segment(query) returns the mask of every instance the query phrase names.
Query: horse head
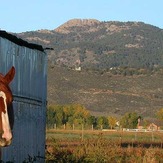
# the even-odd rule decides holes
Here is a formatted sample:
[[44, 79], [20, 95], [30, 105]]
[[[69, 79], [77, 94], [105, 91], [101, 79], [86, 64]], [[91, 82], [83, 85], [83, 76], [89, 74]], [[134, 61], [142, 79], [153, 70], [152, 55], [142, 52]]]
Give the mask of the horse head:
[[7, 146], [11, 144], [12, 138], [12, 133], [11, 131], [13, 124], [10, 123], [13, 123], [13, 110], [12, 105], [13, 97], [12, 92], [9, 86], [10, 83], [13, 79], [15, 75], [15, 69], [13, 66], [6, 75], [0, 74], [0, 146]]

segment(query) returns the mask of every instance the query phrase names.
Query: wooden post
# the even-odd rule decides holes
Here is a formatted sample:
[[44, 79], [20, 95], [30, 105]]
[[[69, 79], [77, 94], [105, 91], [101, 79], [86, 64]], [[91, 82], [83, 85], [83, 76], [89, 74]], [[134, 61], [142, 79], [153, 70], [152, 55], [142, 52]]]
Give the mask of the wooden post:
[[84, 128], [82, 123], [82, 142], [84, 138]]
[[66, 125], [64, 123], [63, 128], [64, 126], [64, 131], [66, 129]]
[[137, 130], [135, 133], [135, 142], [137, 139]]
[[154, 137], [153, 130], [152, 128], [152, 143], [154, 141]]
[[75, 128], [74, 123], [73, 125], [73, 131]]
[[133, 147], [134, 142], [134, 139], [132, 137], [132, 149], [134, 146]]
[[56, 124], [55, 122], [54, 127], [55, 131], [57, 129]]
[[94, 130], [93, 123], [92, 125], [92, 132]]

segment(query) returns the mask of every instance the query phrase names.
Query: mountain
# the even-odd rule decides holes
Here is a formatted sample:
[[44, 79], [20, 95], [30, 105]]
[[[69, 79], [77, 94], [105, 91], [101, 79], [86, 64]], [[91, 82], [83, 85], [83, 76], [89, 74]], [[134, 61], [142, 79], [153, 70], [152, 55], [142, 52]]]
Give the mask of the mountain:
[[[53, 30], [42, 30], [19, 33], [15, 34], [29, 42], [40, 44], [45, 48], [53, 48], [53, 50], [47, 50], [48, 56], [48, 104], [63, 104], [78, 103], [83, 105], [95, 115], [107, 115], [111, 114], [116, 115], [122, 115], [127, 112], [137, 111], [142, 116], [155, 116], [156, 111], [162, 107], [163, 103], [163, 87], [162, 83], [163, 79], [163, 30], [157, 27], [141, 22], [118, 22], [112, 21], [106, 22], [102, 22], [92, 19], [74, 19], [65, 23], [59, 27]], [[80, 67], [81, 65], [82, 71], [75, 71], [73, 67]]]
[[125, 67], [144, 68], [163, 67], [163, 30], [157, 27], [141, 22], [116, 22], [118, 21], [101, 22], [97, 20], [91, 19], [74, 19], [65, 23], [59, 27], [53, 30], [41, 30], [21, 33], [16, 35], [30, 42], [40, 44], [44, 47], [49, 47], [55, 49], [51, 51], [48, 51], [49, 59], [51, 65], [55, 65], [57, 64], [72, 67], [76, 66], [76, 61], [80, 61], [80, 65], [82, 68], [97, 69], [108, 69], [114, 67]]

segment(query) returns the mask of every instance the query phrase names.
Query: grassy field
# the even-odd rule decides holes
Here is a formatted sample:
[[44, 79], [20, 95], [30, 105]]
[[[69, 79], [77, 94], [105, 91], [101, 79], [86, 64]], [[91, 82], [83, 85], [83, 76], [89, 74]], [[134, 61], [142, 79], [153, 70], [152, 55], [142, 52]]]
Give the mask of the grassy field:
[[53, 130], [48, 130], [46, 134], [47, 139], [53, 138], [56, 139], [65, 139], [69, 140], [74, 139], [78, 140], [82, 139], [97, 138], [101, 137], [106, 139], [110, 139], [116, 141], [121, 140], [125, 141], [129, 141], [133, 140], [139, 142], [158, 142], [162, 142], [163, 140], [163, 133], [157, 132], [132, 132], [116, 131], [112, 130], [114, 131], [108, 130], [109, 131], [93, 130], [95, 131], [87, 130], [55, 130], [51, 129]]
[[141, 163], [159, 163], [163, 162], [163, 133], [152, 132], [144, 133], [132, 133], [120, 131], [80, 131], [74, 130], [76, 131], [66, 130], [48, 130], [46, 137], [46, 162], [71, 162], [78, 163], [83, 162], [88, 163], [86, 162], [93, 163], [111, 163], [124, 162]]

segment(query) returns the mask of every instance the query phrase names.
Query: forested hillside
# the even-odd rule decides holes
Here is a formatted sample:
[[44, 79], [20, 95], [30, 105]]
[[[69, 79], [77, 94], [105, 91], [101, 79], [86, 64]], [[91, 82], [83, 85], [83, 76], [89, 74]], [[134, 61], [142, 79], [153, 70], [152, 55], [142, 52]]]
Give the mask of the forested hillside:
[[[163, 30], [151, 25], [140, 22], [101, 22], [97, 20], [86, 20], [74, 19], [76, 20], [71, 20], [54, 30], [41, 30], [21, 33], [16, 35], [30, 42], [40, 44], [45, 48], [53, 48], [53, 50], [47, 50], [49, 62], [48, 67], [48, 104], [57, 104], [61, 105], [70, 104], [80, 104], [90, 111], [95, 115], [123, 115], [127, 112], [136, 112], [143, 116], [154, 116], [158, 109], [162, 108], [163, 104], [163, 68]], [[80, 66], [83, 71], [74, 71], [74, 66]]]
[[54, 65], [58, 64], [63, 65], [70, 67], [75, 67], [76, 62], [80, 61], [81, 68], [98, 69], [108, 69], [112, 67], [123, 67], [150, 68], [163, 66], [163, 30], [151, 25], [140, 22], [115, 22], [111, 21], [107, 22], [101, 22], [97, 20], [85, 19], [84, 20], [78, 19], [74, 19], [67, 22], [61, 26], [56, 29], [52, 30], [41, 30], [21, 33], [16, 35], [28, 41], [43, 45], [43, 47], [49, 47], [55, 49], [48, 52], [49, 56], [50, 64]]

